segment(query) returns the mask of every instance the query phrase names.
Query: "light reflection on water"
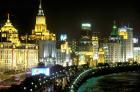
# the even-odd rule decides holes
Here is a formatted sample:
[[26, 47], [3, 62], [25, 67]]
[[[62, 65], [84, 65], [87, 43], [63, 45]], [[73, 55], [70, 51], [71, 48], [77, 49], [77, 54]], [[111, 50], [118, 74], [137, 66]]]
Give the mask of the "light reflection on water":
[[84, 83], [82, 84], [78, 90], [78, 92], [140, 92], [140, 73], [130, 72], [128, 73], [121, 73], [108, 75], [99, 77], [94, 77], [90, 79], [89, 79]]

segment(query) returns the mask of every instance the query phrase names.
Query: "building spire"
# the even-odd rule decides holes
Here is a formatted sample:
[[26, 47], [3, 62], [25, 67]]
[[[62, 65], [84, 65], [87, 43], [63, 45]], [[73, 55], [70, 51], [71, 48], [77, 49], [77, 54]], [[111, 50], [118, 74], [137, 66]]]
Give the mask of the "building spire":
[[42, 0], [40, 0], [39, 8], [38, 15], [40, 16], [44, 16], [44, 13], [42, 7]]
[[114, 19], [113, 25], [113, 29], [116, 29], [117, 28], [116, 23], [116, 21]]
[[40, 0], [39, 9], [42, 9], [42, 0]]
[[12, 26], [12, 23], [10, 21], [10, 14], [8, 12], [7, 16], [7, 20], [5, 24], [5, 26]]
[[113, 29], [111, 33], [112, 36], [117, 36], [118, 34], [116, 23], [116, 21], [114, 21], [113, 24]]
[[10, 14], [8, 12], [7, 18], [7, 22], [10, 22]]

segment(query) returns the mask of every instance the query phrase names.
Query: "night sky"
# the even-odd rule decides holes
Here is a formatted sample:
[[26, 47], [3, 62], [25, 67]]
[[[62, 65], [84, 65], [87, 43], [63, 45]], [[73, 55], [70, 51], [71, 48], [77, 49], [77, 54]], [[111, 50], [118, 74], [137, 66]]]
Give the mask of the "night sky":
[[[99, 32], [104, 35], [109, 34], [110, 34], [112, 27], [113, 22], [114, 20], [119, 24], [123, 24], [121, 25], [128, 24], [128, 22], [130, 26], [134, 28], [134, 32], [138, 37], [140, 34], [140, 7], [138, 2], [134, 2], [134, 0], [130, 1], [124, 1], [112, 0], [112, 2], [109, 1], [97, 0], [51, 0], [42, 0], [43, 4], [44, 11], [47, 18], [47, 22], [48, 28], [51, 32], [58, 33], [67, 33], [70, 35], [75, 36], [79, 34], [80, 30], [80, 26], [82, 22], [91, 22], [93, 31], [95, 31]], [[25, 34], [26, 32], [30, 34], [32, 29], [34, 28], [35, 21], [35, 17], [37, 14], [39, 1], [37, 0], [0, 0], [0, 24], [2, 25], [5, 21], [7, 17], [7, 13], [10, 13], [10, 16], [11, 20], [15, 27], [19, 30], [20, 34]]]

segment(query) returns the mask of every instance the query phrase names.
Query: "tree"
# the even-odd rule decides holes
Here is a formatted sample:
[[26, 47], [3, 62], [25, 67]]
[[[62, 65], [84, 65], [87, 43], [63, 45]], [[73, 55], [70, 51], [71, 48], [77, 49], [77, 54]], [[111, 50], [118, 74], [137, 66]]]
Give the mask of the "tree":
[[45, 64], [43, 62], [39, 62], [38, 65], [38, 67], [43, 68], [41, 67], [45, 67]]

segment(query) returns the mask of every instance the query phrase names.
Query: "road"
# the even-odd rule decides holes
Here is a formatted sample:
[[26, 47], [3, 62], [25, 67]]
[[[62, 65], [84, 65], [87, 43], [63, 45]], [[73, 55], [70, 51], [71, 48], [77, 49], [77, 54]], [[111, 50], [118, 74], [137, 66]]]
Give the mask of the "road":
[[7, 78], [0, 81], [0, 89], [7, 88], [11, 87], [12, 84], [17, 84], [15, 85], [21, 84], [19, 83], [25, 79], [23, 76], [25, 76], [25, 73], [20, 73], [18, 74], [7, 75], [8, 77]]

